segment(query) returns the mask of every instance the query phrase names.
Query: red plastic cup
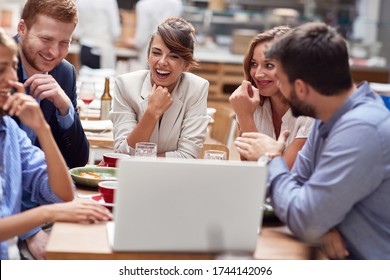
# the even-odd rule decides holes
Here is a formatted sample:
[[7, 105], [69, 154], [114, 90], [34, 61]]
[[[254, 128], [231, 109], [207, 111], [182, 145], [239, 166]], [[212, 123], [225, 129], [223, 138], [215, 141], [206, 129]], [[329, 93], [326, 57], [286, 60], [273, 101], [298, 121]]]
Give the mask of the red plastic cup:
[[98, 187], [101, 194], [103, 198], [106, 203], [113, 203], [114, 199], [115, 190], [116, 190], [118, 186], [118, 182], [116, 181], [103, 181], [98, 183]]
[[117, 164], [118, 159], [131, 157], [127, 154], [117, 153], [107, 153], [103, 154], [103, 162], [98, 165], [110, 167], [116, 167], [116, 162]]

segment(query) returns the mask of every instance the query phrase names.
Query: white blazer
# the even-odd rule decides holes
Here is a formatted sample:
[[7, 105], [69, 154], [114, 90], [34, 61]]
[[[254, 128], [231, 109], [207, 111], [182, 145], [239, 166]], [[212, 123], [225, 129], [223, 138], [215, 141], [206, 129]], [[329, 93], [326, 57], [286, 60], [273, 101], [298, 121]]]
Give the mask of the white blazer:
[[[209, 85], [208, 81], [193, 74], [185, 72], [182, 75], [176, 86], [171, 94], [173, 102], [169, 109], [165, 112], [161, 121], [160, 128], [156, 125], [149, 141], [157, 143], [158, 153], [166, 153], [166, 157], [193, 158], [197, 157], [205, 140], [209, 121], [207, 113], [207, 100]], [[110, 117], [113, 123], [114, 143], [115, 152], [126, 153], [134, 156], [134, 149], [128, 145], [126, 139], [129, 134], [136, 126], [147, 109], [149, 95], [152, 89], [150, 74], [149, 70], [141, 70], [117, 76], [115, 84], [115, 93], [113, 101], [113, 108], [110, 114]]]

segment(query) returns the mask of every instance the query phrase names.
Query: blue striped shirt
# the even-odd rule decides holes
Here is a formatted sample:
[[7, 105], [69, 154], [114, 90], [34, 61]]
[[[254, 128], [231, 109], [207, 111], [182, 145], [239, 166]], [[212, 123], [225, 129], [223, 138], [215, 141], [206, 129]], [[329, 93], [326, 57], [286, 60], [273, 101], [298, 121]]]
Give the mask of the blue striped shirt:
[[[24, 131], [20, 129], [14, 120], [5, 115], [0, 121], [0, 218], [2, 218], [19, 213], [21, 210], [22, 196], [38, 204], [47, 204], [61, 201], [51, 190], [48, 179], [47, 167], [43, 151], [32, 145], [30, 140]], [[0, 243], [0, 255], [1, 259], [8, 259], [8, 242], [4, 241]]]

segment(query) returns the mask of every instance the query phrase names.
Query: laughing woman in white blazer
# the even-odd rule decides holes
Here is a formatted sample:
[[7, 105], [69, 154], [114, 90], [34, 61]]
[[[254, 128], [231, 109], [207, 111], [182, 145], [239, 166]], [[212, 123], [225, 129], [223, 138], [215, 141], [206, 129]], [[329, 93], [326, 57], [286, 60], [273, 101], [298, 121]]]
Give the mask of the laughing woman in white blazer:
[[153, 142], [157, 144], [158, 156], [167, 157], [196, 158], [205, 140], [209, 118], [207, 114], [207, 99], [209, 82], [193, 74], [186, 72], [192, 66], [197, 64], [193, 57], [195, 39], [195, 31], [192, 25], [183, 19], [173, 17], [166, 20], [158, 26], [157, 30], [152, 36], [149, 44], [148, 57], [149, 70], [142, 70], [120, 75], [116, 80], [115, 94], [113, 102], [113, 107], [110, 117], [113, 123], [114, 141], [114, 147], [116, 152], [133, 155], [136, 142]]

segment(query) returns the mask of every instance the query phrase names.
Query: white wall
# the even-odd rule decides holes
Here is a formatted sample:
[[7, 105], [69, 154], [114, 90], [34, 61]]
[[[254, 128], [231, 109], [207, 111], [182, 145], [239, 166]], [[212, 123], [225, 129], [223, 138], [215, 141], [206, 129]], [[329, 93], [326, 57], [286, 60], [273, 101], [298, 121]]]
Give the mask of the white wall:
[[16, 34], [17, 26], [25, 0], [0, 0], [0, 26], [11, 36]]
[[390, 12], [390, 1], [388, 0], [382, 0], [382, 2], [380, 14], [380, 23], [378, 31], [378, 40], [383, 43], [382, 44], [381, 55], [387, 58], [387, 64], [390, 65]]
[[355, 2], [357, 3], [357, 7], [358, 15], [354, 22], [353, 31], [353, 39], [360, 39], [364, 43], [371, 43], [377, 41], [378, 35], [378, 29], [379, 15], [381, 7], [381, 0], [359, 0]]

